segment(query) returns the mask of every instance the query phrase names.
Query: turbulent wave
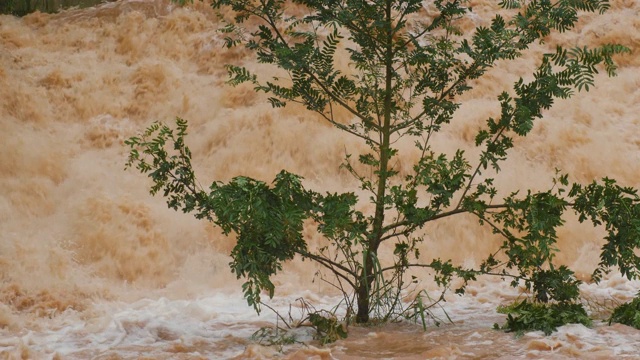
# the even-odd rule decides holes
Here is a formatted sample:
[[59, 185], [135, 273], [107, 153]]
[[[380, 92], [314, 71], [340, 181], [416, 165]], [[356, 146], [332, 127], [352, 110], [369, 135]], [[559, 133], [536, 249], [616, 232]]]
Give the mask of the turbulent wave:
[[[304, 176], [308, 187], [330, 191], [357, 190], [352, 179], [337, 168], [346, 151], [357, 154], [363, 146], [298, 107], [274, 110], [249, 87], [228, 87], [224, 63], [241, 63], [257, 71], [268, 71], [242, 50], [223, 50], [215, 13], [203, 2], [182, 9], [162, 0], [128, 0], [53, 15], [37, 13], [21, 18], [0, 15], [0, 282], [0, 354], [8, 358], [134, 358], [149, 351], [154, 358], [193, 358], [217, 356], [272, 357], [271, 350], [247, 342], [249, 335], [270, 317], [257, 317], [241, 304], [238, 281], [228, 272], [228, 254], [234, 242], [209, 225], [167, 209], [162, 199], [149, 197], [146, 177], [122, 170], [127, 152], [122, 141], [156, 120], [171, 121], [175, 115], [190, 120], [189, 142], [201, 183], [244, 175], [270, 180], [281, 168]], [[461, 147], [473, 154], [472, 139], [484, 120], [500, 110], [494, 97], [533, 67], [547, 46], [618, 42], [635, 51], [618, 59], [619, 77], [598, 76], [596, 89], [557, 103], [527, 138], [520, 139], [497, 182], [507, 193], [522, 187], [548, 187], [556, 167], [571, 173], [575, 181], [588, 182], [604, 176], [614, 177], [625, 185], [640, 186], [640, 55], [640, 3], [632, 0], [613, 0], [611, 10], [603, 16], [587, 16], [574, 31], [532, 48], [528, 56], [515, 63], [504, 63], [476, 83], [451, 126], [436, 143], [439, 150], [450, 153]], [[612, 356], [640, 351], [623, 341], [638, 343], [638, 335], [623, 327], [567, 328], [550, 338], [517, 339], [487, 330], [501, 316], [492, 311], [500, 301], [513, 298], [513, 291], [486, 280], [473, 287], [467, 298], [450, 300], [449, 311], [459, 323], [424, 334], [409, 325], [374, 330], [356, 329], [344, 343], [327, 349], [299, 348], [289, 355], [294, 358], [362, 358], [387, 349], [395, 358], [457, 357], [491, 357], [496, 346], [504, 346], [509, 356]], [[426, 228], [428, 246], [424, 253], [471, 263], [496, 244], [488, 231], [479, 228], [472, 219], [457, 218]], [[561, 232], [559, 261], [571, 266], [585, 277], [596, 262], [602, 234], [571, 219]], [[308, 262], [293, 262], [276, 281], [283, 308], [301, 294], [330, 304], [330, 290], [319, 282], [312, 283], [315, 267]], [[588, 285], [585, 289], [590, 295], [624, 302], [638, 286], [613, 277], [600, 286]], [[464, 27], [476, 27], [495, 10], [495, 0], [470, 1], [477, 16], [467, 18]], [[410, 170], [411, 152], [397, 166]]]

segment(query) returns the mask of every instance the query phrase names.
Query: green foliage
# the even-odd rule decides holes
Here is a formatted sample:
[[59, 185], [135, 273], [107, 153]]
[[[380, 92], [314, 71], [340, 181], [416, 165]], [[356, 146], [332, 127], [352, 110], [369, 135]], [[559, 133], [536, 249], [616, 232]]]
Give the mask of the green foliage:
[[613, 312], [609, 319], [609, 326], [612, 323], [618, 323], [630, 326], [640, 330], [640, 294], [638, 294], [631, 302], [622, 304], [616, 307]]
[[336, 317], [331, 314], [318, 312], [309, 314], [309, 321], [316, 330], [317, 334], [316, 338], [323, 344], [331, 343], [347, 337], [347, 331], [343, 324], [340, 323]]
[[597, 280], [613, 266], [617, 266], [623, 275], [630, 279], [639, 278], [640, 258], [636, 253], [636, 249], [640, 248], [640, 199], [635, 188], [617, 186], [615, 180], [605, 178], [602, 185], [595, 182], [586, 186], [574, 184], [569, 194], [575, 197], [574, 208], [579, 215], [580, 223], [588, 219], [596, 226], [604, 225], [607, 231], [606, 242], [602, 248], [599, 265], [593, 274], [593, 278]]
[[66, 8], [77, 7], [84, 8], [96, 5], [109, 0], [0, 0], [0, 14], [8, 14], [16, 16], [23, 16], [37, 11], [49, 13], [54, 13]]
[[17, 8], [16, 10], [16, 5], [17, 1], [15, 0], [6, 0], [1, 3], [0, 4], [0, 14], [16, 14]]
[[530, 281], [532, 285], [534, 294], [537, 301], [545, 303], [550, 299], [561, 302], [570, 302], [579, 299], [579, 286], [581, 282], [575, 278], [572, 271], [565, 266], [562, 266], [557, 269], [551, 270], [540, 270], [534, 273]]
[[[233, 260], [230, 264], [231, 270], [239, 277], [246, 277], [247, 281], [243, 285], [243, 291], [249, 304], [259, 310], [260, 294], [264, 289], [272, 298], [275, 288], [269, 278], [282, 269], [282, 262], [293, 258], [296, 253], [305, 251], [307, 245], [302, 238], [302, 222], [309, 216], [312, 194], [302, 188], [300, 177], [283, 171], [277, 175], [271, 188], [263, 182], [243, 177], [237, 177], [225, 185], [215, 182], [210, 187], [208, 192], [200, 188], [191, 166], [191, 152], [184, 142], [187, 131], [187, 122], [178, 117], [176, 131], [160, 123], [154, 123], [141, 136], [128, 139], [125, 143], [132, 148], [126, 167], [134, 166], [143, 173], [148, 173], [154, 184], [151, 189], [152, 194], [162, 191], [170, 208], [194, 213], [197, 218], [209, 220], [221, 227], [225, 234], [234, 233], [237, 237], [237, 243], [231, 254]], [[173, 143], [172, 153], [165, 149], [167, 142]], [[142, 155], [136, 148], [145, 149]], [[150, 162], [145, 155], [151, 157]]]
[[276, 327], [275, 328], [269, 327], [262, 327], [251, 335], [251, 340], [255, 341], [259, 344], [265, 346], [272, 346], [277, 347], [278, 351], [282, 351], [285, 346], [294, 344], [298, 342], [295, 336], [285, 329], [280, 328]]
[[[463, 295], [467, 283], [487, 274], [511, 279], [512, 286], [525, 285], [538, 303], [523, 303], [509, 314], [507, 329], [514, 331], [537, 328], [547, 332], [565, 322], [588, 322], [583, 309], [577, 304], [579, 283], [570, 268], [554, 264], [558, 239], [557, 228], [564, 224], [564, 212], [571, 211], [608, 231], [594, 279], [616, 266], [628, 278], [639, 277], [640, 261], [635, 251], [640, 247], [640, 202], [635, 189], [620, 187], [610, 178], [590, 185], [569, 184], [568, 175], [558, 173], [550, 190], [534, 192], [524, 189], [499, 199], [494, 179], [515, 143], [514, 138], [526, 136], [556, 99], [566, 99], [593, 86], [595, 77], [601, 67], [611, 76], [616, 71], [612, 56], [630, 51], [621, 45], [607, 44], [597, 48], [557, 46], [554, 52], [544, 55], [526, 82], [523, 77], [497, 96], [500, 114], [487, 120], [474, 139], [480, 155], [475, 160], [460, 150], [452, 155], [439, 152], [432, 142], [460, 107], [459, 96], [472, 89], [477, 80], [499, 62], [520, 58], [532, 43], [541, 42], [553, 33], [572, 30], [582, 12], [604, 12], [610, 7], [607, 0], [500, 1], [504, 10], [492, 17], [490, 25], [463, 32], [457, 24], [472, 11], [465, 1], [432, 1], [438, 16], [426, 19], [419, 13], [424, 6], [419, 0], [293, 0], [305, 15], [290, 15], [286, 1], [213, 0], [214, 9], [225, 9], [221, 27], [226, 47], [244, 46], [260, 63], [273, 65], [275, 72], [255, 74], [241, 64], [227, 64], [230, 85], [249, 83], [277, 109], [291, 103], [300, 104], [338, 129], [362, 141], [369, 148], [355, 156], [347, 153], [342, 167], [356, 179], [369, 198], [359, 199], [353, 192], [322, 194], [305, 190], [300, 177], [282, 170], [271, 184], [239, 176], [226, 184], [215, 181], [206, 191], [198, 185], [190, 163], [191, 153], [185, 144], [186, 122], [178, 118], [176, 131], [157, 122], [140, 136], [127, 140], [131, 150], [128, 164], [152, 178], [151, 194], [162, 193], [170, 206], [214, 223], [238, 240], [231, 254], [231, 271], [248, 280], [242, 285], [247, 302], [258, 310], [262, 291], [273, 297], [275, 288], [270, 279], [295, 255], [317, 262], [334, 280], [321, 276], [342, 293], [348, 320], [354, 313], [356, 322], [367, 323], [371, 316], [384, 322], [408, 316], [425, 322], [431, 308], [441, 301], [455, 279], [461, 280], [455, 292]], [[431, 248], [419, 231], [431, 222], [461, 214], [471, 214], [504, 240], [477, 268], [466, 268], [434, 253], [421, 254]], [[428, 269], [444, 292], [439, 298], [417, 296], [414, 302], [403, 301], [417, 288], [418, 278], [407, 279], [406, 273], [410, 269]], [[395, 146], [400, 140], [414, 142], [419, 157], [410, 172], [400, 177], [396, 162], [403, 154]], [[305, 222], [312, 222], [326, 241], [311, 251], [302, 235]], [[325, 334], [340, 334], [330, 318], [314, 317], [315, 326]], [[338, 107], [351, 116], [351, 122], [335, 118]], [[355, 209], [368, 200], [374, 210], [365, 213]], [[381, 263], [380, 251], [389, 251], [391, 261]], [[347, 67], [336, 66], [345, 58], [349, 58]]]
[[[443, 299], [444, 291], [442, 294], [440, 299], [433, 299], [426, 290], [421, 290], [407, 308], [407, 310], [404, 315], [405, 319], [413, 321], [422, 325], [424, 331], [426, 331], [429, 320], [436, 326], [440, 326], [444, 321], [451, 323], [453, 322], [446, 311], [439, 302]], [[438, 306], [440, 311], [444, 314], [444, 319], [436, 315], [431, 309]]]
[[226, 233], [233, 232], [237, 234], [237, 243], [231, 253], [233, 260], [230, 264], [232, 271], [240, 277], [246, 276], [249, 280], [243, 286], [243, 290], [250, 305], [256, 305], [260, 300], [260, 291], [268, 290], [269, 297], [273, 297], [275, 288], [269, 278], [282, 268], [282, 262], [293, 258], [296, 253], [306, 249], [306, 244], [302, 238], [302, 223], [306, 217], [303, 204], [306, 199], [297, 177], [282, 171], [275, 179], [273, 188], [269, 188], [265, 183], [242, 177], [236, 178], [225, 186], [211, 186], [210, 205], [216, 210], [217, 222]]
[[[289, 313], [284, 316], [268, 305], [263, 304], [277, 315], [277, 324], [273, 327], [264, 327], [257, 331], [252, 335], [252, 339], [263, 345], [277, 347], [278, 351], [282, 351], [283, 347], [298, 342], [292, 329], [304, 327], [312, 327], [315, 331], [314, 338], [320, 341], [321, 344], [328, 344], [347, 337], [347, 323], [339, 321], [336, 315], [337, 306], [330, 311], [326, 310], [317, 310], [313, 305], [303, 298], [297, 298], [295, 307], [299, 312], [296, 317], [292, 313], [292, 307], [289, 308]], [[280, 327], [282, 323], [286, 328]]]
[[507, 322], [502, 326], [495, 324], [494, 328], [498, 330], [503, 330], [507, 332], [515, 332], [516, 336], [520, 336], [529, 331], [542, 331], [545, 335], [549, 335], [560, 326], [574, 323], [588, 326], [592, 326], [592, 321], [581, 304], [563, 302], [559, 303], [541, 304], [524, 300], [521, 302], [516, 302], [509, 306], [498, 308], [499, 313], [507, 314]]

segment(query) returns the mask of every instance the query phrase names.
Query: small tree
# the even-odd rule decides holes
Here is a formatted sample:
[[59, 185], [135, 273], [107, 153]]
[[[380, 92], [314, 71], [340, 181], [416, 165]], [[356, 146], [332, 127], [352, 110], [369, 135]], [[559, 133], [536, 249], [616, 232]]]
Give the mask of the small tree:
[[[152, 124], [144, 133], [125, 142], [131, 147], [127, 167], [134, 166], [152, 179], [151, 194], [162, 192], [171, 208], [194, 213], [196, 217], [210, 221], [238, 237], [230, 265], [236, 276], [246, 278], [243, 289], [247, 302], [258, 310], [262, 292], [275, 295], [271, 276], [282, 268], [282, 263], [297, 255], [316, 262], [335, 276], [337, 286], [342, 289], [349, 313], [360, 323], [368, 322], [371, 316], [384, 320], [403, 314], [409, 308], [422, 311], [429, 306], [420, 296], [412, 305], [403, 303], [403, 290], [415, 280], [405, 274], [411, 268], [429, 268], [440, 286], [447, 290], [455, 276], [463, 280], [456, 292], [462, 294], [467, 283], [483, 273], [512, 279], [513, 286], [524, 282], [536, 302], [576, 303], [579, 282], [569, 268], [554, 264], [558, 227], [562, 225], [564, 212], [571, 208], [580, 218], [605, 227], [608, 233], [594, 276], [596, 281], [614, 265], [628, 278], [638, 278], [640, 259], [634, 252], [640, 245], [640, 199], [634, 189], [621, 187], [609, 178], [586, 186], [568, 183], [568, 176], [558, 173], [550, 190], [515, 192], [499, 201], [493, 179], [514, 143], [514, 136], [526, 136], [544, 110], [549, 109], [557, 98], [570, 98], [576, 90], [589, 90], [600, 66], [611, 76], [616, 71], [612, 56], [629, 51], [626, 47], [610, 44], [591, 49], [584, 47], [566, 49], [560, 46], [542, 57], [529, 82], [519, 78], [512, 91], [499, 94], [500, 117], [486, 119], [486, 127], [478, 132], [474, 142], [481, 150], [478, 160], [470, 161], [462, 150], [448, 156], [431, 148], [434, 137], [449, 124], [460, 104], [458, 96], [474, 88], [474, 83], [499, 61], [519, 58], [532, 43], [544, 41], [553, 31], [563, 32], [573, 29], [580, 12], [605, 12], [609, 6], [608, 0], [500, 0], [502, 10], [491, 19], [489, 26], [481, 26], [468, 33], [457, 26], [471, 11], [464, 0], [427, 0], [436, 15], [425, 17], [423, 0], [213, 0], [213, 8], [231, 8], [233, 17], [221, 28], [228, 48], [243, 46], [253, 52], [259, 62], [275, 66], [281, 73], [265, 79], [238, 65], [227, 65], [231, 84], [252, 83], [256, 91], [268, 94], [270, 103], [278, 109], [290, 102], [301, 104], [338, 129], [360, 139], [370, 150], [355, 157], [348, 153], [341, 166], [355, 177], [375, 208], [370, 214], [359, 210], [361, 200], [353, 192], [321, 194], [304, 188], [300, 177], [282, 170], [271, 184], [240, 176], [227, 183], [215, 182], [207, 189], [200, 188], [191, 167], [191, 154], [184, 141], [188, 123], [178, 118], [176, 130], [160, 123]], [[471, 214], [504, 240], [477, 268], [466, 268], [432, 254], [434, 260], [421, 261], [418, 245], [424, 241], [419, 232], [426, 224], [465, 213]], [[413, 142], [420, 155], [410, 174], [401, 177], [392, 160], [402, 155], [394, 145], [400, 140]], [[303, 223], [310, 218], [327, 242], [312, 252], [302, 235]], [[378, 259], [382, 246], [393, 253], [393, 262], [383, 263]], [[352, 121], [337, 119], [337, 108], [345, 109]], [[341, 57], [350, 59], [347, 68], [341, 69], [335, 63]], [[287, 11], [293, 4], [307, 15], [298, 16]]]

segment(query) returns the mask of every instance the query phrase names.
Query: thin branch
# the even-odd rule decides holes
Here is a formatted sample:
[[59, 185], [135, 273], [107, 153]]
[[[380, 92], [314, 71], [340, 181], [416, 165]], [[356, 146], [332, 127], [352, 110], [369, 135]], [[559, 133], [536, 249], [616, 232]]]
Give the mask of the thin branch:
[[[420, 226], [432, 221], [440, 219], [446, 217], [458, 214], [469, 212], [471, 213], [471, 211], [464, 209], [455, 209], [450, 211], [445, 212], [435, 215], [419, 224], [416, 224], [416, 226]], [[400, 221], [383, 227], [383, 232], [386, 232], [402, 226], [412, 225], [413, 223], [407, 220], [403, 220], [405, 221]], [[507, 205], [503, 204], [491, 204], [485, 206], [485, 209], [494, 209], [507, 208]]]
[[[458, 78], [447, 90], [442, 92], [440, 98], [439, 96], [438, 102], [441, 102], [445, 97], [449, 95], [454, 88], [462, 82], [466, 81], [466, 79], [472, 71], [474, 71], [482, 65], [488, 68], [489, 64], [480, 63], [479, 59], [474, 59], [474, 61]], [[425, 109], [411, 120], [407, 122], [400, 124], [392, 129], [392, 132], [395, 132], [404, 128], [409, 127], [419, 121], [421, 117], [425, 115], [427, 110]], [[518, 29], [520, 30], [514, 32], [513, 36], [507, 39], [503, 42], [497, 47], [498, 50], [502, 49], [505, 45], [509, 44], [513, 40], [522, 35], [523, 29]], [[418, 34], [416, 38], [424, 35], [427, 31], [428, 27]]]
[[[475, 273], [479, 275], [487, 275], [492, 276], [507, 277], [517, 279], [524, 279], [524, 280], [528, 279], [520, 275], [515, 275], [507, 273], [484, 272], [477, 270], [464, 270], [466, 271], [470, 271]], [[403, 267], [410, 268], [414, 267], [423, 268], [433, 268], [433, 266], [428, 264], [411, 264], [401, 265], [398, 264], [381, 269], [380, 272], [386, 272], [391, 270], [395, 270], [399, 267]]]
[[333, 118], [328, 116], [322, 112], [318, 110], [315, 111], [319, 114], [326, 120], [333, 125], [339, 129], [349, 133], [362, 139], [366, 141], [370, 141], [378, 146], [379, 146], [379, 142], [376, 141], [367, 136], [350, 129], [349, 127], [343, 124], [336, 122]]
[[331, 271], [337, 276], [341, 277], [347, 282], [354, 288], [356, 288], [355, 283], [345, 275], [337, 271], [334, 267], [335, 267], [356, 278], [357, 274], [355, 274], [349, 269], [340, 264], [328, 259], [302, 250], [295, 251], [302, 256], [316, 261]]
[[281, 319], [288, 329], [291, 329], [291, 327], [289, 323], [281, 316], [279, 312], [275, 310], [275, 309], [264, 302], [261, 301], [260, 304], [266, 307], [272, 311], [277, 317]]
[[[477, 60], [474, 64], [465, 71], [447, 90], [442, 92], [440, 96], [438, 97], [437, 102], [439, 103], [453, 91], [453, 89], [461, 83], [465, 81], [468, 75], [474, 67], [477, 67]], [[424, 109], [424, 110], [410, 120], [404, 122], [399, 124], [391, 129], [391, 132], [397, 132], [403, 129], [410, 127], [420, 120], [426, 113], [428, 109]]]
[[[340, 98], [332, 91], [321, 81], [316, 76], [307, 66], [302, 66], [302, 70], [331, 98], [352, 114], [360, 119], [365, 123], [369, 123], [366, 117], [350, 106], [343, 100]], [[276, 34], [282, 45], [290, 49], [290, 47], [287, 41], [278, 28], [276, 23], [269, 13], [266, 17], [258, 16], [260, 18], [267, 22], [267, 23]], [[357, 133], [353, 133], [353, 134], [365, 139], [368, 139]], [[332, 123], [337, 124], [335, 121], [331, 120]]]
[[[480, 160], [474, 171], [472, 175], [469, 179], [468, 185], [466, 186], [458, 203], [455, 208], [458, 209], [461, 205], [464, 200], [466, 195], [470, 189], [476, 176], [480, 173], [480, 166], [481, 168], [483, 162], [481, 161]], [[498, 132], [495, 136], [491, 141], [491, 142], [487, 144], [487, 148], [489, 148], [489, 146], [494, 144], [502, 135], [505, 129], [506, 129], [506, 125], [504, 125]]]
[[[363, 30], [352, 22], [353, 21], [343, 22], [343, 26], [348, 29], [360, 34], [366, 37], [374, 38], [369, 36], [369, 31]], [[381, 61], [383, 58], [384, 50], [378, 46], [377, 42], [372, 42], [374, 50]], [[340, 9], [344, 11], [350, 11], [353, 9], [345, 9], [343, 2], [339, 2]], [[364, 19], [360, 18], [361, 22]]]

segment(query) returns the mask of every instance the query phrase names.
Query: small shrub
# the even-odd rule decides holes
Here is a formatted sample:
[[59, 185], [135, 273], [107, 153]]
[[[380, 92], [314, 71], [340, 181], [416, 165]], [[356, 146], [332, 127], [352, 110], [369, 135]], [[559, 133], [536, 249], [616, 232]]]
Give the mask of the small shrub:
[[343, 339], [347, 337], [347, 330], [342, 323], [341, 324], [334, 315], [325, 311], [321, 311], [309, 314], [309, 320], [310, 322], [317, 332], [316, 337], [322, 345], [334, 342], [340, 339]]
[[502, 326], [495, 324], [493, 328], [510, 332], [515, 332], [517, 336], [522, 336], [525, 332], [534, 331], [543, 331], [545, 335], [549, 335], [560, 326], [567, 324], [576, 323], [591, 327], [592, 321], [581, 303], [537, 303], [524, 300], [521, 302], [516, 302], [508, 306], [498, 308], [498, 312], [507, 314], [507, 322]]
[[630, 326], [640, 330], [640, 292], [631, 302], [620, 305], [614, 309], [613, 313], [609, 319], [609, 326], [613, 323], [618, 323]]
[[293, 344], [297, 342], [295, 335], [291, 334], [285, 329], [277, 327], [263, 327], [258, 330], [251, 336], [251, 340], [255, 341], [259, 344], [265, 346], [272, 346], [276, 347], [278, 351], [282, 351], [284, 346]]

